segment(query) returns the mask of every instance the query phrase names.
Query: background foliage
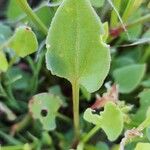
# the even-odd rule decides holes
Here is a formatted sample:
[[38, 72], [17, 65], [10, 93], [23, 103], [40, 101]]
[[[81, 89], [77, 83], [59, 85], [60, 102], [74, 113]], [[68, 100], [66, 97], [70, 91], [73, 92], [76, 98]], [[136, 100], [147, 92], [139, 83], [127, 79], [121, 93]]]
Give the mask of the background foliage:
[[[72, 94], [71, 85], [67, 80], [52, 75], [50, 71], [46, 67], [45, 57], [46, 49], [45, 43], [49, 44], [49, 39], [46, 43], [46, 36], [51, 22], [58, 7], [63, 1], [54, 0], [50, 2], [46, 0], [28, 0], [29, 7], [17, 2], [20, 0], [10, 0], [8, 1], [0, 0], [0, 146], [0, 150], [64, 150], [73, 148], [89, 150], [117, 150], [125, 147], [126, 150], [150, 150], [150, 107], [150, 18], [150, 2], [147, 0], [92, 0], [90, 1], [96, 12], [101, 19], [104, 33], [101, 37], [103, 41], [110, 45], [111, 61], [111, 65], [109, 73], [102, 86], [99, 90], [91, 94], [97, 87], [89, 87], [90, 83], [100, 80], [101, 77], [108, 72], [108, 64], [106, 65], [105, 57], [100, 58], [100, 52], [93, 52], [92, 60], [96, 61], [90, 61], [90, 54], [88, 57], [88, 67], [94, 66], [94, 73], [98, 73], [103, 70], [103, 74], [99, 74], [99, 78], [89, 76], [81, 81], [80, 92], [80, 107], [81, 141], [74, 140], [72, 104]], [[65, 36], [61, 30], [55, 34], [54, 39], [50, 39], [56, 46]], [[67, 64], [69, 68], [61, 68], [55, 72], [60, 76], [66, 77], [70, 81], [70, 74], [64, 76], [64, 69], [73, 68], [71, 63]], [[83, 38], [89, 38], [96, 34], [99, 35], [98, 27], [96, 23], [97, 28], [93, 28], [93, 35], [87, 35]], [[81, 9], [83, 17], [82, 20], [86, 19], [86, 13]], [[92, 26], [90, 21], [84, 26], [88, 31], [88, 26]], [[53, 24], [58, 29], [62, 22]], [[71, 45], [62, 46], [63, 52]], [[70, 62], [75, 54], [70, 54]], [[101, 95], [103, 97], [95, 96], [95, 94]], [[64, 16], [58, 16], [60, 20]], [[90, 108], [96, 108], [95, 112]], [[85, 45], [91, 47], [87, 42]], [[75, 76], [74, 71], [71, 76]], [[45, 99], [44, 104], [41, 99]], [[69, 23], [65, 20], [68, 27]], [[107, 48], [100, 45], [101, 48]], [[74, 22], [70, 25], [74, 26]], [[92, 48], [96, 45], [92, 44]], [[87, 72], [88, 75], [92, 72]], [[104, 60], [103, 64], [100, 63]]]

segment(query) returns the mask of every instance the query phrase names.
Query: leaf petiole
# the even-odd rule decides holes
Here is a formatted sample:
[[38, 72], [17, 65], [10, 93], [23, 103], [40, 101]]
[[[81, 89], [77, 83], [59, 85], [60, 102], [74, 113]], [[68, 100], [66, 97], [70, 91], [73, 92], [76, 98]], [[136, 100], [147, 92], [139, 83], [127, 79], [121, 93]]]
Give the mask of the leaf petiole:
[[16, 0], [16, 1], [18, 5], [27, 15], [39, 29], [42, 33], [43, 31], [43, 34], [47, 35], [48, 31], [47, 27], [46, 27], [40, 19], [34, 12], [30, 7], [27, 2], [27, 0]]
[[89, 132], [85, 135], [81, 141], [83, 142], [81, 143], [85, 143], [88, 142], [90, 138], [94, 136], [94, 135], [101, 127], [98, 125], [95, 126], [95, 127], [90, 130], [90, 132]]
[[71, 121], [72, 120], [68, 117], [60, 113], [57, 113], [57, 117], [58, 117], [66, 122], [70, 123]]
[[79, 137], [80, 132], [79, 119], [79, 85], [78, 80], [74, 80], [76, 81], [72, 82], [72, 87], [73, 101], [73, 113], [74, 123], [75, 133], [77, 140]]

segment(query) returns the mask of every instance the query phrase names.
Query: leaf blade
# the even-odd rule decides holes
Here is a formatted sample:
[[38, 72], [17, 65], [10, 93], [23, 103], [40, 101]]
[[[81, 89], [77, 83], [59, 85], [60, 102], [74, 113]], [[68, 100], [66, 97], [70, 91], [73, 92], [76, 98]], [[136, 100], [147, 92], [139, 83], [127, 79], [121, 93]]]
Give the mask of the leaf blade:
[[[100, 115], [91, 113], [95, 110], [93, 110], [90, 108], [87, 109], [84, 114], [84, 119], [89, 122], [92, 123], [97, 126], [101, 127], [105, 132], [107, 136], [110, 141], [114, 141], [121, 133], [123, 128], [123, 115], [121, 111], [116, 105], [117, 104], [111, 103], [113, 102], [109, 102], [105, 105], [104, 110]], [[113, 119], [112, 117], [113, 115]], [[112, 123], [113, 121], [113, 125]]]
[[37, 50], [38, 46], [38, 42], [36, 38], [36, 36], [32, 30], [30, 30], [32, 29], [26, 26], [21, 26], [17, 28], [14, 35], [13, 36], [9, 45], [11, 49], [12, 48], [15, 51], [16, 55], [21, 56], [19, 57], [24, 57], [30, 54], [31, 54]]
[[[42, 93], [35, 95], [30, 101], [29, 106], [29, 110], [32, 115], [34, 119], [39, 119], [43, 126], [43, 129], [50, 131], [48, 130], [54, 130], [56, 127], [55, 119], [57, 114], [57, 112], [59, 108], [61, 105], [61, 99], [58, 97], [48, 93]], [[46, 114], [43, 114], [44, 113]]]
[[146, 66], [145, 64], [134, 64], [132, 65], [126, 66], [115, 70], [113, 73], [113, 78], [114, 76], [115, 81], [119, 86], [119, 91], [122, 93], [129, 93], [133, 91], [133, 90], [137, 88], [137, 87], [140, 83], [143, 78], [144, 74], [145, 74]]
[[[108, 72], [110, 65], [110, 55], [108, 46], [99, 38], [103, 31], [103, 28], [101, 23], [93, 9], [90, 4], [89, 1], [85, 0], [81, 1], [65, 0], [58, 9], [50, 27], [46, 43], [48, 51], [47, 50], [46, 58], [47, 68], [54, 74], [60, 77], [67, 78], [71, 83], [74, 80], [79, 80], [79, 83], [85, 87], [89, 92], [93, 92], [99, 88], [102, 84]], [[95, 80], [91, 81], [91, 78]]]

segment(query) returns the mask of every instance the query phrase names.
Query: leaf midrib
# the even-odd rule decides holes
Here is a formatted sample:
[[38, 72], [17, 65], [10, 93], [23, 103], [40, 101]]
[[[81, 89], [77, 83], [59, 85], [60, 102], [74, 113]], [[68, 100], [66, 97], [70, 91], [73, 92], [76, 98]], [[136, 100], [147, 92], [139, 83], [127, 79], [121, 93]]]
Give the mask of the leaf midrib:
[[80, 43], [80, 39], [79, 35], [80, 35], [79, 25], [79, 21], [78, 8], [78, 1], [75, 0], [75, 31], [76, 29], [75, 34], [76, 34], [75, 37], [76, 37], [75, 40], [75, 55], [74, 59], [75, 69], [75, 76], [74, 80], [78, 80], [79, 78], [79, 51]]

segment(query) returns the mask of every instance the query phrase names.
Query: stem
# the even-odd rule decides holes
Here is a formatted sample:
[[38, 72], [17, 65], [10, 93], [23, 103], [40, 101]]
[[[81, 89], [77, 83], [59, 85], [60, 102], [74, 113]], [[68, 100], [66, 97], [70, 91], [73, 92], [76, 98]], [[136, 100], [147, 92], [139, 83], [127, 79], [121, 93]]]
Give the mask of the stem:
[[15, 124], [11, 127], [11, 134], [14, 135], [15, 135], [16, 132], [19, 132], [27, 126], [29, 125], [27, 124], [29, 124], [31, 120], [31, 117], [28, 113], [21, 121]]
[[[116, 14], [115, 10], [113, 9], [111, 13], [111, 18], [110, 23], [111, 21], [111, 27], [113, 27], [117, 25], [118, 23], [118, 16]], [[118, 1], [113, 1], [114, 5], [118, 11], [120, 10], [121, 0], [116, 0]]]
[[[127, 29], [137, 25], [140, 24], [142, 24], [146, 22], [150, 21], [150, 14], [146, 14], [148, 15], [143, 16], [140, 18], [132, 22], [125, 25], [125, 29], [126, 27]], [[115, 28], [111, 29], [110, 30], [110, 41], [114, 38], [118, 37], [123, 31], [124, 33], [124, 29], [121, 25]]]
[[73, 115], [74, 121], [75, 135], [78, 140], [80, 132], [79, 119], [79, 85], [78, 80], [75, 80], [72, 84], [73, 99]]
[[[0, 147], [1, 149], [0, 150], [20, 150], [24, 149], [25, 145], [17, 145], [13, 146], [8, 146]], [[31, 144], [29, 146], [30, 148], [33, 147]]]
[[39, 29], [42, 33], [43, 31], [43, 34], [47, 35], [48, 29], [47, 28], [40, 19], [33, 11], [30, 7], [27, 2], [27, 0], [16, 0], [16, 1], [19, 6], [27, 15]]
[[57, 113], [57, 117], [58, 117], [66, 122], [70, 123], [71, 121], [72, 120], [68, 117], [60, 113]]
[[88, 142], [91, 137], [95, 135], [94, 134], [100, 129], [100, 126], [94, 126], [96, 127], [92, 128], [90, 132], [89, 132], [83, 137], [82, 142], [84, 143]]
[[2, 147], [1, 146], [2, 150], [18, 150], [23, 148], [25, 146], [23, 145], [18, 145], [16, 146], [8, 146]]
[[13, 67], [12, 66], [16, 61], [18, 57], [16, 55], [13, 57], [12, 58], [9, 63], [9, 68]]
[[1, 93], [3, 97], [7, 97], [7, 94], [3, 87], [1, 83], [0, 84], [0, 93]]
[[141, 24], [145, 22], [146, 22], [150, 21], [150, 14], [146, 14], [148, 15], [143, 16], [140, 18], [126, 25], [127, 28], [129, 28], [136, 25]]

